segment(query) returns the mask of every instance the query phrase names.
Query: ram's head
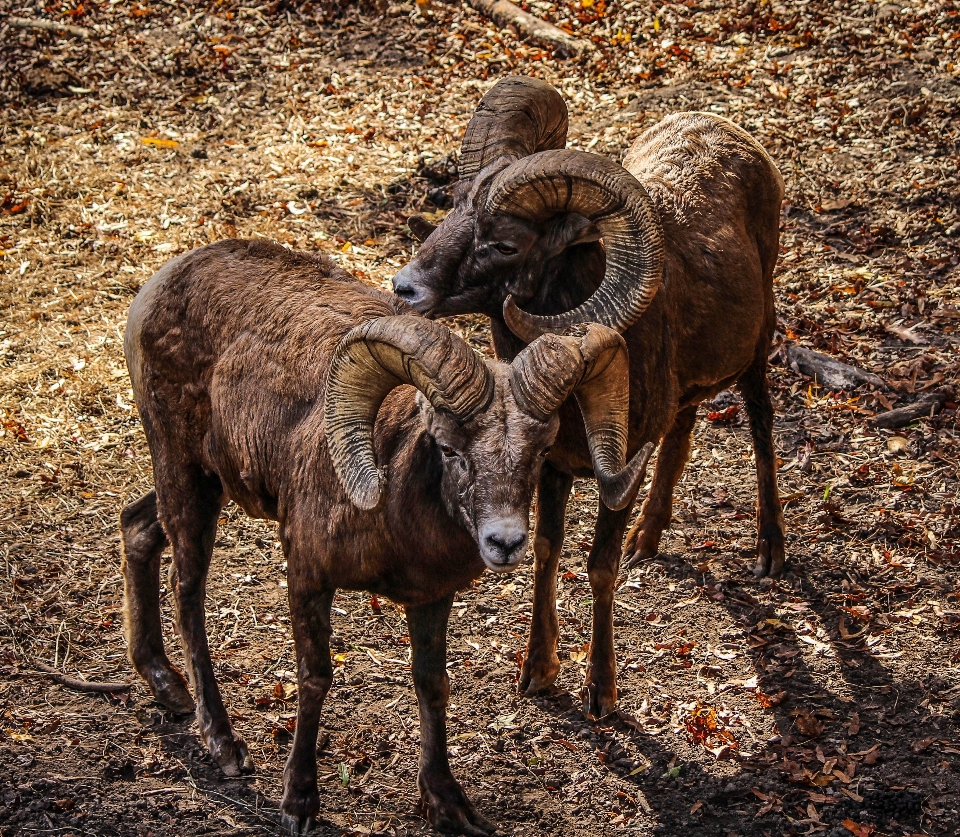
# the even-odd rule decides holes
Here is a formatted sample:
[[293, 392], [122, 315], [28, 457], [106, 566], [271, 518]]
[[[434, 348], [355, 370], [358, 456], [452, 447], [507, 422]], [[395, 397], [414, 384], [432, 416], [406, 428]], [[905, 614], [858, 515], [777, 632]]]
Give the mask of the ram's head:
[[[412, 232], [423, 242], [417, 256], [394, 277], [394, 292], [428, 317], [474, 312], [503, 317], [511, 329], [526, 342], [545, 332], [558, 332], [576, 323], [599, 322], [621, 332], [638, 319], [658, 289], [663, 263], [662, 234], [658, 217], [643, 186], [626, 169], [597, 154], [565, 149], [567, 125], [567, 109], [554, 87], [531, 78], [508, 78], [495, 85], [483, 98], [466, 131], [461, 150], [460, 181], [455, 190], [453, 209], [436, 228], [417, 215], [409, 220]], [[580, 282], [596, 274], [598, 286], [586, 288], [587, 299], [569, 309], [569, 300], [543, 298], [544, 276], [551, 274], [575, 274]], [[518, 307], [529, 303], [556, 314], [535, 317]]]
[[628, 364], [626, 347], [621, 335], [601, 325], [581, 326], [561, 335], [545, 335], [532, 343], [509, 364], [482, 359], [464, 341], [442, 326], [414, 315], [375, 319], [352, 330], [339, 344], [329, 375], [325, 397], [326, 434], [335, 469], [350, 500], [361, 509], [376, 509], [390, 490], [389, 475], [377, 467], [374, 444], [374, 425], [382, 400], [396, 387], [407, 383], [419, 389], [420, 420], [441, 464], [440, 491], [448, 512], [470, 532], [487, 567], [500, 571], [513, 569], [526, 554], [529, 512], [541, 465], [558, 431], [557, 409], [573, 393], [581, 409], [602, 498], [612, 510], [632, 503], [644, 474], [651, 447], [647, 446], [627, 464]]

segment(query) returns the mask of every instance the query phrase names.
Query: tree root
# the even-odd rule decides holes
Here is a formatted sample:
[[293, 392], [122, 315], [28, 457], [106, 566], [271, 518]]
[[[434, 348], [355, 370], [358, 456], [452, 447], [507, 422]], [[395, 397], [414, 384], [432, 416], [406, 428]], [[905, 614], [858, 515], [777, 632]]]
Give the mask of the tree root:
[[947, 396], [941, 393], [937, 393], [927, 396], [913, 404], [876, 415], [870, 419], [869, 423], [878, 428], [894, 429], [903, 427], [920, 418], [931, 417], [940, 411], [947, 400]]
[[830, 389], [852, 389], [865, 384], [884, 390], [888, 388], [886, 383], [880, 377], [859, 368], [839, 361], [831, 357], [791, 344], [785, 352], [789, 366], [803, 374], [816, 379], [818, 383]]

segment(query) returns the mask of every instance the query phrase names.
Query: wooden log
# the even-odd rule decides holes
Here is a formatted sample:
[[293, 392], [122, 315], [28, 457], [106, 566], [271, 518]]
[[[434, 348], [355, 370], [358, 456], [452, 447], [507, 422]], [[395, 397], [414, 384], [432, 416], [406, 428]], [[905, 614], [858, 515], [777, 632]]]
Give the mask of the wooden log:
[[502, 28], [513, 27], [517, 30], [521, 37], [528, 38], [552, 49], [562, 57], [576, 56], [595, 48], [591, 42], [577, 38], [563, 30], [524, 11], [508, 0], [467, 0], [470, 6], [493, 21]]
[[883, 389], [887, 388], [886, 383], [878, 376], [825, 355], [791, 344], [787, 349], [788, 364], [797, 371], [815, 379], [822, 385], [832, 389], [852, 389], [862, 385], [868, 385]]
[[878, 428], [894, 429], [903, 427], [920, 418], [931, 417], [942, 409], [947, 399], [946, 395], [937, 392], [913, 404], [876, 415], [870, 419], [869, 423]]
[[10, 17], [7, 21], [8, 24], [16, 28], [50, 31], [83, 39], [90, 38], [91, 31], [86, 28], [54, 21], [16, 17]]

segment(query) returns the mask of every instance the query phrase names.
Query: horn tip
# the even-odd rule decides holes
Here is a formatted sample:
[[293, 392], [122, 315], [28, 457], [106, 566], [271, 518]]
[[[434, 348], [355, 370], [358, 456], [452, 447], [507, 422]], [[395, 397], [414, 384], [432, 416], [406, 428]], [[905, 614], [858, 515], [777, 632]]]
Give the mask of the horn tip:
[[378, 468], [371, 477], [352, 486], [344, 486], [351, 501], [355, 506], [364, 511], [370, 511], [376, 509], [384, 498], [386, 481], [384, 472]]
[[599, 480], [599, 485], [602, 502], [612, 511], [618, 511], [624, 509], [633, 502], [645, 478], [648, 463], [654, 449], [653, 443], [648, 441], [620, 473], [607, 480]]
[[510, 331], [517, 337], [527, 343], [530, 343], [546, 332], [536, 326], [534, 317], [518, 307], [512, 295], [508, 295], [503, 305], [503, 318]]

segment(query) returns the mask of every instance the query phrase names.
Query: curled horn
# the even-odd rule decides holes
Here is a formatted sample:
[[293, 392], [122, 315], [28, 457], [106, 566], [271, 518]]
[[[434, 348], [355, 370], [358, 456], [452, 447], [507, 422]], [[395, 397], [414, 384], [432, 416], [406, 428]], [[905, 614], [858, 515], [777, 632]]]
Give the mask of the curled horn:
[[595, 473], [603, 503], [612, 510], [619, 510], [632, 503], [643, 480], [653, 445], [648, 443], [627, 463], [629, 396], [628, 356], [625, 341], [616, 331], [595, 323], [571, 329], [564, 335], [547, 334], [534, 341], [513, 362], [511, 386], [520, 409], [541, 420], [546, 420], [572, 392], [576, 396], [583, 418]]
[[539, 151], [565, 148], [568, 120], [566, 105], [554, 87], [537, 79], [525, 77], [508, 77], [495, 84], [482, 99], [467, 127], [461, 147], [459, 170], [460, 180], [467, 180], [476, 176], [482, 168], [499, 157], [505, 156], [521, 158]]
[[590, 298], [577, 308], [559, 315], [538, 316], [522, 311], [509, 296], [504, 304], [504, 318], [510, 329], [528, 343], [545, 332], [559, 332], [578, 323], [597, 322], [619, 331], [625, 330], [638, 319], [656, 294], [663, 270], [663, 235], [658, 214], [642, 184], [623, 167], [598, 155], [572, 150], [541, 152], [520, 160], [499, 173], [493, 181], [486, 200], [486, 211], [514, 215], [540, 223], [559, 213], [579, 213], [594, 222], [601, 230], [606, 256], [606, 273], [601, 284]]
[[352, 502], [362, 509], [374, 509], [382, 499], [387, 475], [376, 466], [373, 433], [376, 417], [383, 400], [392, 389], [403, 384], [413, 385], [425, 395], [435, 409], [448, 411], [462, 421], [469, 419], [488, 404], [493, 392], [493, 379], [482, 359], [461, 339], [440, 324], [415, 316], [404, 315], [374, 319], [352, 329], [337, 346], [327, 379], [324, 408], [326, 437], [336, 473]]

